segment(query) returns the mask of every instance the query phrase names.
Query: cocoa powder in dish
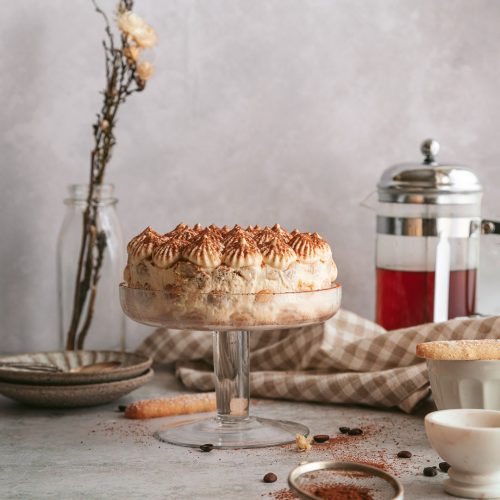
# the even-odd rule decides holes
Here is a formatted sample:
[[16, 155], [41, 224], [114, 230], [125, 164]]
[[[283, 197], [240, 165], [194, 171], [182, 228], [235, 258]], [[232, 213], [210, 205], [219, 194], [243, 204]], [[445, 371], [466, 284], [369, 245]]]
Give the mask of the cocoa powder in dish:
[[[307, 488], [310, 493], [325, 500], [374, 500], [373, 496], [368, 488], [364, 488], [351, 485], [342, 484], [317, 485], [312, 485]], [[276, 500], [296, 500], [298, 497], [289, 489], [282, 489], [268, 494]]]
[[309, 487], [308, 490], [314, 495], [325, 500], [374, 500], [373, 496], [368, 488], [359, 487], [351, 485], [342, 484], [338, 484], [318, 485]]

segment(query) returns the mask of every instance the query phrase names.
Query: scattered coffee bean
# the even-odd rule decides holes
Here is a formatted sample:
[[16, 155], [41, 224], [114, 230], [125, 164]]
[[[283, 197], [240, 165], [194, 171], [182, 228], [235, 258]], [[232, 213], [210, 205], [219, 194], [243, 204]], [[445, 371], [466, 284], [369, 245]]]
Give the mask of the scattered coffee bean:
[[314, 435], [313, 438], [316, 443], [323, 443], [329, 440], [329, 435], [324, 434], [320, 434], [318, 435]]
[[341, 426], [343, 427], [339, 427], [339, 431], [343, 434], [345, 434], [349, 432], [350, 428], [349, 427]]
[[276, 474], [270, 472], [266, 474], [265, 474], [263, 478], [263, 481], [266, 483], [272, 483], [276, 481], [277, 479], [277, 478]]
[[409, 451], [404, 450], [399, 452], [398, 451], [397, 457], [402, 458], [410, 458], [412, 457], [412, 453]]
[[214, 447], [213, 444], [209, 443], [208, 444], [204, 444], [200, 446], [200, 450], [204, 452], [208, 452], [212, 451]]
[[351, 428], [353, 429], [349, 429], [348, 434], [349, 435], [355, 436], [362, 435], [363, 433], [362, 429], [358, 428]]
[[450, 464], [446, 462], [443, 462], [439, 463], [439, 469], [444, 472], [447, 473], [450, 467]]
[[423, 470], [423, 472], [424, 476], [432, 477], [437, 475], [438, 473], [437, 469], [434, 465], [433, 467], [425, 467]]
[[118, 407], [118, 411], [120, 412], [124, 412], [125, 411], [127, 406], [125, 405], [119, 405]]

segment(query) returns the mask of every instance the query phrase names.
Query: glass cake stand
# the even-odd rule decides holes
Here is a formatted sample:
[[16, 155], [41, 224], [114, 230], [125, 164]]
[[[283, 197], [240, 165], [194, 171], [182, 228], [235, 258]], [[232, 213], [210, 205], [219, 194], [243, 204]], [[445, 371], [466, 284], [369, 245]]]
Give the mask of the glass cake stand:
[[249, 387], [249, 333], [253, 330], [271, 330], [305, 326], [324, 322], [339, 310], [341, 299], [341, 285], [336, 283], [330, 288], [316, 291], [281, 293], [238, 294], [158, 291], [133, 288], [120, 284], [120, 299], [122, 307], [127, 316], [140, 323], [183, 330], [201, 330], [213, 332], [213, 354], [217, 411], [215, 418], [198, 419], [158, 432], [158, 438], [163, 441], [178, 445], [194, 447], [209, 443], [218, 448], [249, 448], [270, 446], [292, 442], [297, 434], [309, 435], [309, 429], [302, 424], [284, 420], [273, 420], [249, 415], [250, 392]]

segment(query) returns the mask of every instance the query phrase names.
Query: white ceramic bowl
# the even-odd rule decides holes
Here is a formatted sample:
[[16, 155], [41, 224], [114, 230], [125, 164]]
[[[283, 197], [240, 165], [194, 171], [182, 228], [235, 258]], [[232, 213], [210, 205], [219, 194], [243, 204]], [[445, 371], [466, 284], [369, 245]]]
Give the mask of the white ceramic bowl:
[[425, 417], [425, 428], [429, 441], [438, 454], [452, 466], [448, 472], [449, 478], [444, 481], [444, 490], [453, 495], [469, 498], [495, 498], [500, 497], [500, 411], [476, 409], [456, 409], [432, 412]]
[[500, 360], [438, 360], [426, 359], [433, 397], [436, 405], [439, 410], [459, 408], [470, 408], [500, 410]]

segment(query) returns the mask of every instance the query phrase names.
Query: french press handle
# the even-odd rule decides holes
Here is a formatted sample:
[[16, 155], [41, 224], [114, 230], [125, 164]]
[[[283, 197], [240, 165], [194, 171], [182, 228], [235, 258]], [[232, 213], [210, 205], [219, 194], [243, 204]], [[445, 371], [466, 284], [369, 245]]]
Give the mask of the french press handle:
[[500, 240], [487, 238], [485, 236], [494, 235], [500, 235], [500, 221], [486, 219], [481, 221], [481, 238], [486, 238], [481, 245], [481, 250], [477, 280], [476, 301], [476, 312], [480, 315], [496, 315], [500, 314], [500, 306], [499, 302], [500, 290]]
[[488, 220], [482, 220], [481, 223], [481, 232], [483, 235], [494, 234], [500, 235], [500, 222], [496, 221]]

